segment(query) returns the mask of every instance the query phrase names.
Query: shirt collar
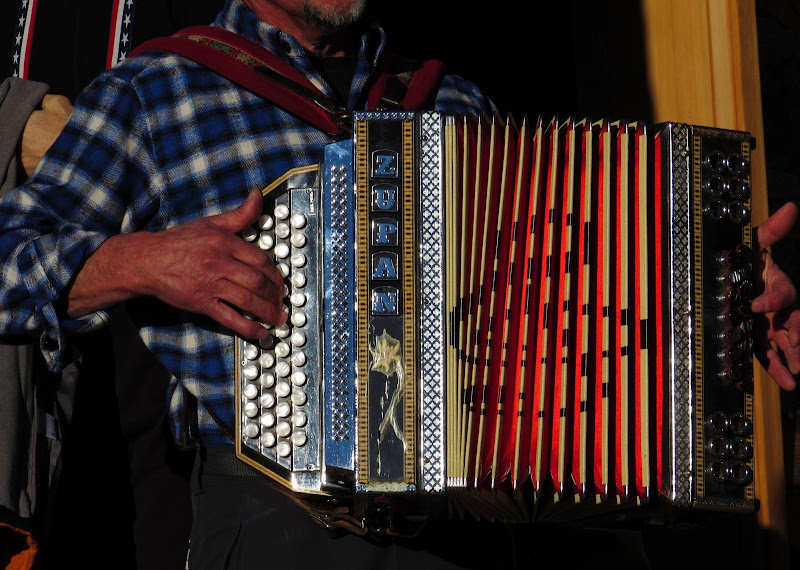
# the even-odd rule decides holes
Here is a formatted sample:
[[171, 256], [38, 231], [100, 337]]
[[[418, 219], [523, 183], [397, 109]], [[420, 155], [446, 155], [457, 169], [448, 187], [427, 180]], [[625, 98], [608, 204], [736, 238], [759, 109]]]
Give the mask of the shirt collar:
[[[294, 37], [262, 21], [240, 0], [227, 0], [224, 7], [217, 17], [213, 25], [232, 31], [268, 49], [289, 63], [296, 69], [301, 72], [318, 88], [329, 97], [334, 94], [331, 88], [312, 64], [305, 50]], [[348, 106], [351, 109], [365, 98], [365, 94], [371, 77], [384, 50], [386, 43], [385, 32], [378, 24], [373, 23], [361, 34], [358, 60]]]

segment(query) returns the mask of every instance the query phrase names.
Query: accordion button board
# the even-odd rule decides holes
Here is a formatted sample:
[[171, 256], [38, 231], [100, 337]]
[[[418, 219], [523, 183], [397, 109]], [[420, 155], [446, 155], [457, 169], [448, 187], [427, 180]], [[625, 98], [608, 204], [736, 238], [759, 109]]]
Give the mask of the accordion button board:
[[264, 216], [243, 237], [270, 254], [285, 276], [288, 323], [260, 342], [237, 338], [237, 455], [295, 495], [325, 520], [370, 530], [425, 516], [470, 516], [504, 521], [569, 520], [610, 512], [665, 513], [696, 509], [737, 512], [754, 511], [752, 298], [750, 152], [754, 142], [748, 133], [674, 123], [651, 124], [598, 120], [462, 117], [437, 113], [361, 112], [354, 117], [353, 139], [327, 146], [322, 163], [294, 170], [264, 189]]

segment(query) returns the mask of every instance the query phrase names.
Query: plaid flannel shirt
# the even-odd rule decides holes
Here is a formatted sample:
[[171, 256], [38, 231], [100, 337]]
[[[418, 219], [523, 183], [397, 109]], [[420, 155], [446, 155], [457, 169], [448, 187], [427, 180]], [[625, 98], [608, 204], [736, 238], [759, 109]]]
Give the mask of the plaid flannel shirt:
[[[291, 169], [320, 162], [324, 145], [335, 141], [317, 129], [211, 71], [178, 56], [161, 53], [133, 57], [98, 77], [79, 97], [67, 126], [29, 181], [0, 203], [0, 308], [0, 338], [37, 336], [49, 367], [58, 371], [68, 360], [69, 337], [104, 326], [107, 316], [102, 310], [78, 319], [67, 319], [59, 302], [83, 263], [107, 238], [120, 233], [143, 231], [156, 232], [203, 217], [219, 214], [239, 207], [251, 188], [265, 186]], [[181, 438], [181, 418], [185, 403], [181, 385], [197, 397], [199, 438], [206, 445], [232, 443], [219, 424], [234, 426], [235, 336], [206, 317], [169, 307], [155, 299], [139, 298], [132, 303], [142, 339], [173, 375], [167, 395], [174, 435]], [[294, 38], [257, 19], [241, 0], [228, 0], [213, 25], [234, 31], [282, 56], [329, 96], [333, 93]], [[436, 109], [460, 114], [494, 112], [493, 104], [472, 83], [447, 74], [436, 97]], [[348, 109], [365, 99], [371, 73], [385, 48], [383, 30], [374, 27], [363, 34]]]

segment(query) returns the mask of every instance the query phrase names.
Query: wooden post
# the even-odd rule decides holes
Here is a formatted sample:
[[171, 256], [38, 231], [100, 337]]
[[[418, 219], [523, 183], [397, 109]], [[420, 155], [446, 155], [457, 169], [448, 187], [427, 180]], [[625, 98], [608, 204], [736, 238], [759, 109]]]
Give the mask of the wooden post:
[[[755, 9], [754, 0], [642, 0], [643, 27], [654, 121], [671, 121], [748, 131], [756, 138], [756, 148], [752, 154], [753, 220], [756, 226], [768, 217], [766, 174], [764, 151], [769, 141], [764, 141]], [[769, 543], [764, 545], [766, 568], [788, 567], [788, 549], [779, 388], [756, 363], [754, 404], [756, 496], [760, 503], [757, 519], [759, 527], [765, 530]]]

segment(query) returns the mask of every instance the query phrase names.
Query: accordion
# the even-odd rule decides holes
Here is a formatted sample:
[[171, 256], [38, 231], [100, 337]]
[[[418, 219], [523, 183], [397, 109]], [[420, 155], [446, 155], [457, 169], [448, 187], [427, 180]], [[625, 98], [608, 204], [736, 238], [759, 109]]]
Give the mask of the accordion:
[[754, 511], [752, 290], [749, 133], [674, 123], [653, 124], [566, 118], [465, 117], [432, 112], [358, 112], [353, 118], [353, 138], [326, 147], [323, 162], [288, 172], [264, 190], [264, 216], [243, 236], [271, 254], [286, 278], [289, 320], [263, 341], [236, 339], [237, 457], [259, 470], [328, 523], [347, 519], [355, 532], [388, 531], [428, 517], [471, 517], [500, 521], [563, 521], [617, 512]]

